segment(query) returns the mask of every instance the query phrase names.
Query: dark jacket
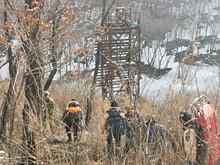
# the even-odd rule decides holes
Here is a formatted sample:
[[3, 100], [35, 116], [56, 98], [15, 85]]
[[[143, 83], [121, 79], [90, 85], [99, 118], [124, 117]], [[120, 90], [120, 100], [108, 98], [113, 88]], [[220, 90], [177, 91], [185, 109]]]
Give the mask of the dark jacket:
[[122, 116], [121, 115], [121, 114], [123, 111], [116, 107], [114, 107], [110, 108], [110, 109], [106, 111], [108, 115], [109, 115], [107, 119], [106, 118], [105, 126], [104, 126], [106, 131], [108, 132], [113, 131], [113, 134], [116, 135], [118, 133], [123, 133], [124, 131], [124, 120]]

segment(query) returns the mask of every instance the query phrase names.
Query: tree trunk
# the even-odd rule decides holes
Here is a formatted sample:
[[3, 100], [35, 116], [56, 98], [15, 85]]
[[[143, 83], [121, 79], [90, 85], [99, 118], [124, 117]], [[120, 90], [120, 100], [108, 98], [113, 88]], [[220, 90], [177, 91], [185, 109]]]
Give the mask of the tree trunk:
[[[26, 60], [27, 68], [27, 70], [25, 80], [25, 102], [24, 107], [22, 113], [23, 124], [24, 124], [23, 130], [23, 134], [22, 138], [23, 142], [23, 147], [29, 152], [24, 155], [24, 159], [23, 161], [29, 164], [35, 164], [36, 159], [36, 155], [35, 136], [34, 136], [36, 132], [40, 128], [42, 121], [43, 110], [42, 105], [43, 105], [42, 90], [43, 68], [42, 55], [41, 53], [39, 44], [40, 44], [41, 33], [39, 33], [39, 25], [35, 25], [37, 26], [32, 27], [32, 29], [29, 33], [28, 39], [24, 46], [26, 49], [27, 62]], [[30, 1], [25, 1], [26, 8], [32, 9], [35, 6], [32, 6], [32, 1], [34, 0], [28, 0]], [[38, 18], [39, 16], [39, 10], [38, 13], [33, 17]], [[40, 123], [37, 126], [36, 123]]]
[[[12, 36], [9, 31], [7, 29], [5, 34], [7, 37], [8, 38], [7, 43], [9, 43], [7, 54], [8, 52], [7, 57], [9, 61], [9, 68], [10, 82], [9, 87], [7, 92], [5, 101], [3, 106], [1, 120], [0, 136], [0, 140], [1, 138], [4, 143], [4, 138], [2, 138], [3, 134], [4, 136], [6, 132], [6, 123], [8, 120], [9, 113], [7, 112], [11, 112], [11, 108], [10, 106], [12, 101], [14, 101], [15, 97], [14, 85], [16, 82], [16, 78], [15, 80], [17, 73], [17, 63], [16, 59], [12, 60], [9, 60], [14, 58], [12, 53], [11, 44], [10, 45]], [[4, 11], [4, 22], [5, 26], [7, 21], [8, 23], [8, 18], [7, 11]], [[6, 5], [8, 4], [6, 0], [4, 0], [4, 6], [8, 6]], [[12, 120], [14, 120], [13, 118]]]

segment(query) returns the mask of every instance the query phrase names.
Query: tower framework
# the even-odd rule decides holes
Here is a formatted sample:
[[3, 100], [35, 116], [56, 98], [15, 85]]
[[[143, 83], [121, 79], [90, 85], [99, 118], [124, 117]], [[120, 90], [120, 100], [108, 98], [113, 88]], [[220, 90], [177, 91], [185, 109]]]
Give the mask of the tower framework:
[[111, 99], [116, 97], [120, 94], [124, 94], [129, 96], [133, 98], [139, 96], [140, 88], [140, 49], [141, 41], [140, 36], [141, 32], [140, 23], [140, 13], [130, 8], [118, 7], [113, 11], [111, 11], [109, 15], [105, 24], [105, 28], [106, 30], [103, 36], [102, 35], [100, 54], [101, 54], [100, 59], [101, 63], [99, 68], [98, 79], [97, 84], [101, 87], [102, 91], [102, 96]]

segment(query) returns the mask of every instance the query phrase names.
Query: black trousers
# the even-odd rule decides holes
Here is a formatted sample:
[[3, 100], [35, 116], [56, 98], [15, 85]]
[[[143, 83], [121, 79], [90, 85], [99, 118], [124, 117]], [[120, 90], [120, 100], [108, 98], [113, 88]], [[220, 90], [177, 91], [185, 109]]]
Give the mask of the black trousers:
[[70, 119], [65, 122], [66, 126], [65, 127], [69, 142], [70, 141], [72, 140], [71, 131], [70, 132], [71, 128], [73, 128], [74, 138], [74, 140], [77, 140], [78, 138], [79, 122], [79, 119]]
[[114, 138], [116, 143], [116, 147], [120, 147], [121, 146], [121, 142], [122, 130], [120, 129], [111, 129], [111, 127], [108, 131], [107, 142], [108, 152], [113, 152], [113, 138]]

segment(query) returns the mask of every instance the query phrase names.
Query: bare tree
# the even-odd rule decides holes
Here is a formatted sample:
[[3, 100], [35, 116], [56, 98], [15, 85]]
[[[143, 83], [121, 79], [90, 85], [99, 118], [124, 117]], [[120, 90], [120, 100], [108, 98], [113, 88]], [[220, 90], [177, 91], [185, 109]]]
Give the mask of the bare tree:
[[[26, 0], [24, 4], [21, 3], [18, 7], [15, 3], [5, 0], [5, 8], [10, 10], [4, 11], [5, 35], [7, 37], [8, 49], [8, 55], [9, 69], [11, 78], [5, 102], [3, 108], [3, 112], [1, 118], [2, 125], [0, 133], [5, 136], [6, 131], [6, 123], [9, 109], [14, 108], [11, 111], [13, 115], [9, 115], [14, 117], [15, 105], [9, 102], [14, 101], [16, 103], [21, 92], [21, 89], [18, 95], [16, 95], [14, 89], [15, 79], [18, 71], [17, 64], [18, 59], [25, 62], [26, 73], [22, 75], [25, 83], [24, 91], [25, 101], [22, 113], [23, 123], [23, 147], [28, 150], [25, 153], [25, 162], [32, 162], [36, 160], [36, 155], [35, 134], [40, 131], [43, 123], [44, 105], [43, 91], [48, 89], [56, 73], [58, 67], [57, 62], [60, 57], [60, 52], [57, 50], [62, 50], [62, 47], [65, 42], [65, 37], [67, 37], [67, 31], [71, 31], [72, 26], [75, 22], [76, 15], [73, 10], [72, 2], [68, 1], [61, 3], [56, 2], [52, 3], [42, 1]], [[12, 35], [16, 35], [21, 46], [18, 52], [14, 53], [13, 54], [11, 46], [12, 39]], [[44, 86], [44, 77], [45, 67], [52, 62], [53, 68]], [[13, 11], [10, 18], [15, 18], [15, 20], [8, 20], [8, 11]], [[11, 129], [10, 134], [12, 137], [13, 125], [13, 117], [11, 119]]]
[[[9, 116], [13, 116], [11, 115], [14, 114], [14, 107], [12, 106], [12, 102], [14, 101], [16, 95], [15, 91], [15, 87], [17, 71], [17, 59], [15, 55], [16, 54], [13, 54], [11, 45], [13, 36], [12, 37], [13, 29], [8, 28], [8, 23], [10, 22], [8, 19], [8, 12], [5, 8], [4, 12], [4, 18], [5, 34], [6, 39], [7, 37], [7, 41], [6, 41], [8, 46], [7, 51], [7, 58], [9, 62], [9, 67], [10, 81], [7, 93], [5, 98], [6, 98], [3, 106], [1, 119], [0, 138], [2, 138], [2, 136], [5, 136], [6, 132], [6, 123], [8, 119]], [[6, 8], [9, 5], [7, 0], [4, 0], [4, 7]], [[2, 139], [4, 142], [4, 138]]]

